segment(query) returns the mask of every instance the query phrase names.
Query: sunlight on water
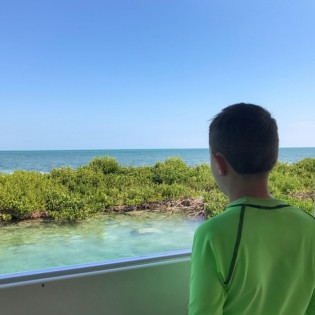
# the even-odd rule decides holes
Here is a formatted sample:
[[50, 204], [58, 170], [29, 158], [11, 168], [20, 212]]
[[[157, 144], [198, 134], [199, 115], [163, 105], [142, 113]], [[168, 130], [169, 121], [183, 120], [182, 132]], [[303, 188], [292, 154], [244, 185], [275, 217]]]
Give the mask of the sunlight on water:
[[50, 221], [31, 221], [0, 227], [0, 274], [10, 273], [70, 265], [108, 260], [191, 248], [194, 231], [201, 222], [200, 220], [186, 218], [182, 212], [173, 214], [157, 212], [135, 212], [131, 214], [119, 214], [103, 215], [87, 221], [70, 224]]

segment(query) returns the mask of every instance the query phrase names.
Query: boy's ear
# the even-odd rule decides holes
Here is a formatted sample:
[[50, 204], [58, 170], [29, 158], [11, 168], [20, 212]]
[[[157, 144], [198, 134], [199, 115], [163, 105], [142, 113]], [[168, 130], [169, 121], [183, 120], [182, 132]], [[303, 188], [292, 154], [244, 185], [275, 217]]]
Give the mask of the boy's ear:
[[224, 157], [224, 156], [219, 153], [215, 153], [217, 154], [213, 154], [213, 156], [218, 167], [219, 175], [225, 175], [227, 168], [227, 163]]

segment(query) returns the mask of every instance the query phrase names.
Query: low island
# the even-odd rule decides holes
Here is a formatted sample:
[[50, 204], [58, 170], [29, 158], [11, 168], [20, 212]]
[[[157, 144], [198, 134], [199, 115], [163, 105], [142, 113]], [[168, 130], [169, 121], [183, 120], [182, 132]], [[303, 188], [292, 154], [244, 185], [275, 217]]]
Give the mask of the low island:
[[[43, 173], [23, 171], [16, 171], [11, 174], [0, 174], [0, 220], [2, 224], [19, 220], [43, 218], [67, 221], [82, 220], [106, 212], [118, 212], [138, 210], [167, 210], [171, 212], [178, 208], [186, 211], [187, 215], [196, 216], [203, 215], [207, 218], [213, 217], [223, 211], [229, 200], [217, 189], [209, 164], [204, 163], [191, 168], [179, 157], [171, 157], [162, 162], [158, 162], [153, 166], [134, 167], [130, 166], [121, 166], [113, 157], [105, 156], [95, 158], [87, 165], [74, 169], [70, 167], [52, 169], [51, 173]], [[302, 209], [310, 214], [314, 214], [314, 198], [315, 158], [307, 158], [292, 164], [278, 162], [270, 175], [269, 186], [272, 196]]]

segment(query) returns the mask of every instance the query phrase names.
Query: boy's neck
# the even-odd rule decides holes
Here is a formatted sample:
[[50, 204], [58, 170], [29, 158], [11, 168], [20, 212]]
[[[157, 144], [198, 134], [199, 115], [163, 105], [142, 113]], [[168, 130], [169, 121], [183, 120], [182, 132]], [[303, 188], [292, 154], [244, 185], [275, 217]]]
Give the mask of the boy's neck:
[[262, 198], [272, 199], [273, 198], [269, 191], [268, 184], [268, 180], [269, 174], [259, 174], [258, 176], [254, 175], [239, 175], [233, 178], [233, 179], [230, 183], [230, 188], [228, 192], [228, 196], [231, 203], [232, 202], [243, 197]]

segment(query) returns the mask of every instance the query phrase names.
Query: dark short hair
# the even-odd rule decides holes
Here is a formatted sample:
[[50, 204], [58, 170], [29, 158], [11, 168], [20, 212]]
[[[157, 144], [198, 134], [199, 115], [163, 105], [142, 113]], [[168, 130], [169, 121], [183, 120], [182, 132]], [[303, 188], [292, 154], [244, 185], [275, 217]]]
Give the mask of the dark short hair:
[[209, 143], [211, 150], [214, 154], [219, 152], [223, 155], [238, 174], [253, 174], [271, 171], [278, 158], [278, 148], [279, 142], [277, 125], [276, 121], [269, 112], [260, 106], [252, 104], [239, 103], [224, 108], [219, 114], [215, 116], [210, 125], [209, 130]]

